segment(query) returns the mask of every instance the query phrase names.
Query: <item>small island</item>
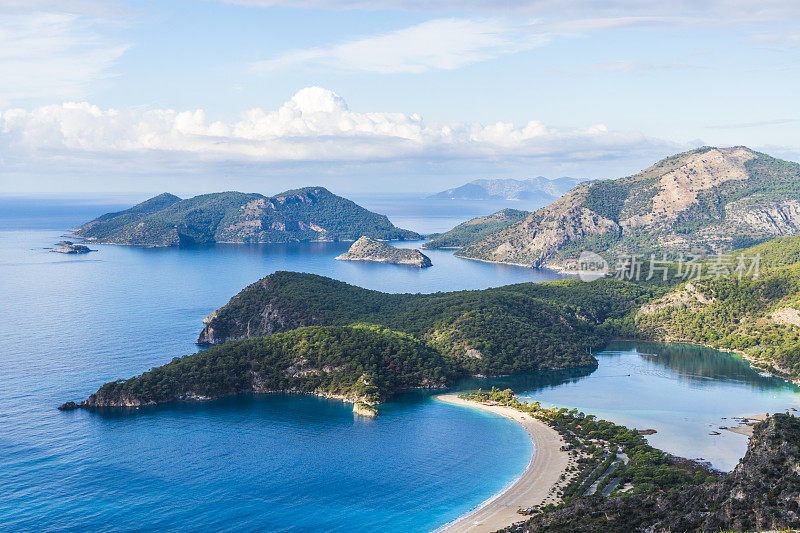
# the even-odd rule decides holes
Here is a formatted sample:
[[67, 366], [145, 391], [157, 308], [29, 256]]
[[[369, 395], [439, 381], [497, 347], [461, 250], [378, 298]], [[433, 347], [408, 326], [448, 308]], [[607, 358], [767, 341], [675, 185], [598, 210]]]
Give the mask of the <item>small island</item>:
[[350, 247], [348, 251], [335, 258], [337, 260], [368, 261], [413, 266], [419, 268], [425, 268], [433, 265], [429, 258], [418, 250], [414, 249], [400, 249], [366, 236], [362, 236]]
[[83, 254], [91, 252], [97, 250], [92, 250], [85, 245], [75, 244], [70, 241], [62, 241], [56, 244], [56, 246], [61, 246], [50, 251], [65, 254]]

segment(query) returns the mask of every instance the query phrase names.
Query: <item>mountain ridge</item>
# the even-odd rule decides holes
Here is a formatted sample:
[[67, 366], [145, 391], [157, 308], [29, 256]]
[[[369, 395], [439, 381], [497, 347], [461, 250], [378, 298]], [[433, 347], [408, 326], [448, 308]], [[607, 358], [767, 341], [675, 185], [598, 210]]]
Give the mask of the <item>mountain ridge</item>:
[[255, 193], [244, 193], [233, 191], [205, 194], [183, 199], [168, 193], [161, 194], [123, 211], [105, 214], [73, 230], [73, 235], [86, 241], [104, 244], [139, 245], [155, 247], [180, 246], [215, 243], [277, 243], [307, 241], [354, 241], [363, 235], [383, 240], [403, 240], [420, 238], [418, 233], [395, 227], [386, 216], [374, 213], [345, 198], [335, 195], [323, 187], [316, 186], [292, 190], [270, 197]]
[[506, 178], [497, 178], [493, 179], [487, 178], [474, 180], [460, 186], [445, 190], [429, 196], [430, 199], [486, 200], [521, 200], [549, 198], [554, 199], [561, 196], [573, 188], [583, 180], [577, 178], [563, 177], [550, 179], [542, 176], [531, 178], [522, 179]]
[[731, 248], [736, 236], [761, 240], [800, 232], [800, 164], [777, 159], [742, 146], [726, 148], [705, 147], [668, 157], [634, 175], [614, 180], [605, 180], [583, 183], [553, 203], [536, 211], [524, 219], [458, 251], [459, 256], [473, 259], [567, 269], [581, 251], [588, 250], [607, 255], [630, 253], [713, 253]]

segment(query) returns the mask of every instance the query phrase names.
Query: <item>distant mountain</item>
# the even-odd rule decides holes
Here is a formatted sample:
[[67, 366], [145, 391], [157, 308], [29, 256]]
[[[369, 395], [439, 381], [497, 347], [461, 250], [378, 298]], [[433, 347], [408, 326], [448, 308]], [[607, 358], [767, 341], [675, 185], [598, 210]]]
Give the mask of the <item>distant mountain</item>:
[[106, 214], [75, 229], [74, 236], [98, 243], [153, 246], [157, 247], [212, 243], [277, 243], [303, 241], [354, 241], [363, 235], [382, 240], [400, 240], [421, 238], [418, 233], [395, 227], [386, 216], [374, 213], [321, 187], [307, 187], [268, 197], [254, 193], [226, 192], [207, 194], [185, 199], [166, 193], [157, 196], [124, 211]]
[[568, 192], [583, 180], [575, 178], [565, 177], [550, 179], [541, 176], [522, 180], [512, 179], [478, 179], [456, 188], [446, 190], [428, 197], [434, 199], [481, 200], [540, 200], [544, 198], [555, 199]]
[[583, 183], [551, 205], [538, 210], [519, 222], [495, 232], [457, 252], [461, 257], [538, 266], [568, 267], [584, 249], [611, 255], [623, 253], [710, 252], [723, 251], [776, 236], [797, 234], [800, 230], [800, 164], [780, 160], [740, 146], [729, 148], [704, 147], [667, 158], [633, 176], [618, 179]]
[[529, 215], [528, 211], [509, 209], [504, 209], [491, 215], [475, 218], [463, 223], [448, 231], [436, 236], [422, 246], [427, 249], [446, 248], [462, 248], [479, 240], [487, 235], [505, 228]]

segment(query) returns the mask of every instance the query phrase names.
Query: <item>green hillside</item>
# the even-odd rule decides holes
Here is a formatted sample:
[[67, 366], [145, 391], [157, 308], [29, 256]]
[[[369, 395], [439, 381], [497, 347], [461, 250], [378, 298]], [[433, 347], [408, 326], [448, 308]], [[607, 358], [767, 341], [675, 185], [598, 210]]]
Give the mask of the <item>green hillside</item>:
[[[800, 236], [776, 239], [731, 253], [723, 260], [712, 258], [706, 261], [707, 267], [719, 262], [731, 274], [718, 276], [706, 270], [706, 276], [681, 283], [661, 298], [643, 307], [635, 316], [636, 328], [640, 336], [660, 340], [679, 340], [709, 345], [717, 348], [735, 350], [753, 360], [759, 366], [779, 372], [795, 379], [800, 378], [800, 263], [796, 262], [800, 254]], [[740, 276], [734, 273], [739, 255], [745, 258], [760, 257], [758, 275]]]
[[148, 405], [180, 400], [210, 399], [240, 393], [294, 392], [336, 396], [356, 402], [380, 403], [399, 390], [422, 387], [427, 388], [441, 387], [451, 383], [457, 374], [453, 362], [426, 344], [406, 334], [369, 326], [349, 327], [308, 327], [264, 337], [232, 342], [180, 358], [133, 378], [105, 384], [84, 403], [84, 407]]
[[203, 344], [217, 344], [230, 340], [267, 335], [300, 327], [315, 325], [345, 325], [357, 322], [374, 324], [411, 334], [457, 360], [465, 374], [504, 375], [539, 369], [564, 368], [597, 364], [587, 350], [602, 346], [609, 336], [608, 324], [622, 318], [663, 290], [614, 280], [601, 280], [589, 284], [573, 279], [544, 283], [526, 283], [485, 290], [427, 294], [391, 294], [368, 290], [317, 275], [286, 272], [277, 272], [247, 287], [204, 321], [206, 325], [197, 342]]
[[354, 241], [363, 235], [382, 240], [416, 239], [420, 237], [417, 233], [395, 227], [386, 216], [371, 212], [346, 199], [333, 194], [323, 187], [308, 187], [290, 191], [271, 197], [253, 193], [227, 192], [206, 194], [183, 200], [165, 193], [124, 211], [104, 215], [77, 228], [73, 234], [92, 242], [152, 246], [176, 246], [221, 242], [244, 243], [275, 243], [305, 241]]
[[505, 228], [529, 215], [527, 211], [508, 209], [504, 209], [491, 215], [475, 218], [463, 223], [444, 233], [438, 235], [423, 245], [426, 249], [449, 248], [462, 248], [479, 240], [487, 235]]

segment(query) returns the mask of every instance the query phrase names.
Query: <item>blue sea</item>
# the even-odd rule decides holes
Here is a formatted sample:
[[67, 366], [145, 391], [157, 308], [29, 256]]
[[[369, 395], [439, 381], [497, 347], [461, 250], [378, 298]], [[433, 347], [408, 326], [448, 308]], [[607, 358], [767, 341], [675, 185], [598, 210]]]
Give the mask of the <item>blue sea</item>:
[[[137, 374], [194, 350], [202, 319], [246, 285], [277, 270], [313, 272], [369, 288], [393, 292], [427, 292], [479, 288], [559, 278], [555, 272], [461, 260], [448, 251], [429, 251], [434, 266], [428, 269], [334, 261], [347, 244], [235, 245], [163, 250], [95, 245], [99, 251], [83, 256], [64, 256], [48, 251], [66, 230], [105, 212], [131, 205], [99, 199], [37, 199], [0, 199], [0, 312], [4, 342], [0, 350], [0, 531], [147, 530], [200, 531], [217, 530], [302, 531], [428, 531], [458, 517], [513, 481], [527, 465], [534, 450], [525, 432], [512, 421], [437, 401], [431, 392], [406, 393], [382, 407], [378, 419], [355, 418], [349, 406], [337, 401], [295, 396], [248, 396], [198, 404], [178, 404], [123, 413], [60, 412], [54, 408], [65, 401], [83, 399], [105, 382]], [[628, 343], [608, 347], [597, 370], [541, 373], [496, 380], [471, 380], [458, 387], [501, 385], [543, 402], [579, 408], [631, 426], [657, 429], [650, 442], [681, 455], [707, 458], [720, 468], [731, 469], [746, 448], [746, 438], [729, 432], [711, 435], [729, 417], [789, 409], [798, 404], [798, 389], [778, 379], [761, 377], [738, 358], [704, 348]], [[362, 205], [387, 214], [398, 225], [422, 232], [443, 231], [463, 220], [504, 207], [390, 197], [357, 199]]]

